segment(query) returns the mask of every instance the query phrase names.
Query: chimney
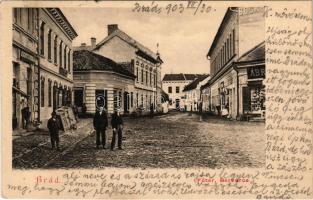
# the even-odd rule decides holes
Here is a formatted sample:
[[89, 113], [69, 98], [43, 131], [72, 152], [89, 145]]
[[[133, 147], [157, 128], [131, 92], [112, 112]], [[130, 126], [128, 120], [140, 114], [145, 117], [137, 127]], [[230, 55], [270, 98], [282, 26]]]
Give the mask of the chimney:
[[86, 47], [86, 43], [81, 43], [81, 47]]
[[91, 46], [93, 49], [96, 45], [96, 39], [97, 38], [93, 37], [91, 39]]
[[112, 34], [114, 31], [118, 29], [118, 24], [109, 24], [108, 27], [108, 35]]

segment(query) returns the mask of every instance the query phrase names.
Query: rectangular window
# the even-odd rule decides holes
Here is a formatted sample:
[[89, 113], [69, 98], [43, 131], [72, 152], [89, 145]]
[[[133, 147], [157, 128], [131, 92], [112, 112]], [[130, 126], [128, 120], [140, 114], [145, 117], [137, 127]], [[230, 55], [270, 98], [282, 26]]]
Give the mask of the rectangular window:
[[67, 53], [66, 51], [67, 49], [66, 45], [64, 48], [64, 62], [63, 63], [64, 67], [63, 65], [64, 69], [67, 69], [67, 57], [66, 59]]
[[13, 8], [13, 22], [16, 23], [17, 23], [18, 17], [18, 9], [17, 8]]
[[148, 71], [146, 71], [146, 85], [148, 85]]
[[44, 55], [44, 36], [45, 32], [44, 25], [46, 24], [42, 23], [40, 29], [40, 54], [43, 55]]
[[131, 92], [131, 100], [130, 98], [131, 102], [131, 107], [133, 107], [133, 92]]
[[233, 51], [232, 49], [233, 53], [234, 55], [235, 53], [235, 47], [236, 43], [235, 39], [236, 41], [235, 34], [235, 29], [233, 29], [233, 42], [232, 47], [233, 45]]
[[57, 35], [54, 40], [54, 63], [57, 64]]
[[178, 85], [176, 88], [176, 93], [179, 93], [180, 91], [180, 89]]
[[52, 82], [50, 79], [48, 82], [48, 106], [51, 107], [52, 105]]
[[141, 94], [141, 106], [143, 106], [144, 99], [143, 98], [143, 94]]
[[137, 92], [136, 94], [136, 107], [138, 107], [139, 103], [139, 96]]
[[59, 67], [62, 67], [62, 42], [61, 40], [59, 47]]
[[138, 75], [139, 77], [138, 67], [136, 67], [136, 81], [139, 82], [139, 78]]
[[116, 90], [114, 90], [113, 93], [114, 109], [115, 110], [116, 110], [118, 106], [118, 94]]
[[68, 71], [70, 74], [71, 70], [71, 62], [70, 64], [71, 58], [70, 60], [71, 56], [71, 51], [69, 48], [68, 57]]
[[145, 82], [144, 81], [143, 79], [144, 77], [144, 72], [142, 68], [141, 70], [141, 83]]
[[50, 30], [48, 34], [48, 60], [51, 61], [51, 47], [52, 49], [51, 42], [51, 35], [52, 31]]
[[41, 102], [39, 103], [41, 103], [41, 107], [44, 107], [45, 103], [44, 100], [45, 100], [44, 96], [45, 98], [45, 81], [43, 80], [41, 80], [41, 84], [40, 89], [41, 90], [40, 94], [41, 98]]
[[172, 93], [172, 87], [168, 87], [168, 93]]
[[152, 73], [150, 72], [149, 76], [150, 74], [150, 86], [152, 86]]

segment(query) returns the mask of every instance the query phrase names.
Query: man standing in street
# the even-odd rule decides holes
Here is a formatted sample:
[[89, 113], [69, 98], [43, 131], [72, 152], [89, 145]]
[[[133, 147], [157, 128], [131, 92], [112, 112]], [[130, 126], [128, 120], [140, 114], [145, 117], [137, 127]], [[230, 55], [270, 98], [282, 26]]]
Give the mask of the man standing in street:
[[58, 151], [59, 149], [60, 151], [59, 144], [59, 134], [60, 124], [55, 111], [53, 111], [51, 115], [52, 116], [48, 121], [47, 125], [48, 129], [49, 129], [51, 142], [52, 148], [53, 149], [54, 149], [56, 145]]
[[117, 109], [112, 116], [111, 122], [112, 130], [113, 128], [113, 133], [111, 145], [111, 151], [113, 151], [115, 146], [116, 140], [116, 134], [118, 137], [118, 149], [121, 150], [122, 150], [122, 136], [123, 122], [122, 118], [118, 109]]
[[[104, 107], [100, 107], [99, 109], [100, 110], [96, 112], [93, 121], [94, 128], [96, 131], [96, 146], [98, 150], [100, 143], [102, 144], [103, 149], [105, 149], [106, 139], [106, 129], [108, 125], [108, 119], [106, 111], [102, 108]], [[101, 138], [101, 143], [100, 140], [100, 136]]]

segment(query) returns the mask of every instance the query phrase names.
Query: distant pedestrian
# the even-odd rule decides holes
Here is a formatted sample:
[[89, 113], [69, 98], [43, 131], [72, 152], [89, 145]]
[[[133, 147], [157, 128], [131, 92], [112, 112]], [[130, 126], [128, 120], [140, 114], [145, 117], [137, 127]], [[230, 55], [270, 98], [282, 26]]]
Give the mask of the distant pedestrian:
[[76, 105], [73, 105], [72, 108], [74, 116], [76, 121], [78, 120], [78, 109]]
[[152, 103], [150, 105], [150, 116], [153, 117], [154, 111], [154, 107]]
[[58, 151], [59, 149], [60, 151], [59, 144], [59, 134], [60, 126], [59, 119], [58, 119], [55, 111], [54, 110], [51, 114], [51, 118], [48, 121], [47, 127], [48, 127], [50, 134], [51, 143], [52, 149], [54, 149], [56, 145]]
[[22, 121], [23, 129], [27, 129], [29, 124], [30, 112], [29, 107], [27, 106], [23, 108], [21, 112], [22, 112]]
[[86, 115], [87, 108], [85, 103], [83, 103], [82, 108], [82, 114], [84, 118]]
[[121, 116], [119, 110], [116, 110], [112, 116], [111, 122], [112, 130], [113, 128], [113, 133], [111, 145], [111, 150], [114, 150], [115, 145], [116, 141], [116, 135], [118, 138], [118, 149], [121, 150], [122, 150], [122, 137], [123, 121]]
[[[96, 148], [98, 149], [100, 144], [102, 144], [103, 149], [105, 149], [106, 141], [106, 129], [108, 125], [108, 119], [107, 114], [103, 107], [100, 107], [98, 111], [96, 112], [93, 120], [93, 124], [94, 128], [96, 131]], [[100, 140], [101, 137], [101, 142]]]

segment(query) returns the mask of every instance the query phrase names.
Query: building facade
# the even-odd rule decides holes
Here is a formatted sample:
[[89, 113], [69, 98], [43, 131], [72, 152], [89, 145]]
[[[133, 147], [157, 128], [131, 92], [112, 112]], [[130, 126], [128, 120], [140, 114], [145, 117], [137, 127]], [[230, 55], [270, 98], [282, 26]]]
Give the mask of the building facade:
[[[264, 9], [253, 9], [258, 12], [248, 12], [244, 9], [251, 9], [253, 8], [242, 8], [232, 7], [227, 10], [207, 55], [210, 61], [210, 69], [211, 79], [208, 85], [210, 92], [204, 87], [205, 91], [202, 93], [211, 95], [208, 103], [211, 111], [216, 114], [226, 116], [230, 118], [237, 119], [250, 115], [256, 117], [265, 118], [265, 95], [264, 91], [265, 65], [265, 46], [264, 42], [265, 38], [265, 28]], [[252, 76], [251, 73], [259, 75]]]
[[183, 91], [185, 87], [196, 79], [202, 75], [200, 74], [185, 74], [181, 73], [179, 74], [165, 74], [162, 80], [162, 88], [165, 93], [169, 96], [169, 109], [175, 109], [184, 110], [185, 108], [185, 94]]
[[[108, 25], [108, 36], [101, 41], [93, 49], [92, 47], [92, 52], [96, 53], [105, 57], [109, 58], [118, 63], [124, 65], [129, 66], [129, 62], [134, 64], [129, 67], [125, 67], [136, 76], [133, 95], [134, 102], [133, 106], [128, 109], [128, 112], [131, 112], [140, 110], [144, 112], [149, 112], [152, 105], [155, 111], [157, 106], [161, 106], [161, 65], [163, 62], [160, 58], [160, 54], [155, 53], [148, 49], [119, 29], [117, 24]], [[125, 98], [131, 99], [130, 93], [125, 96]]]
[[12, 106], [13, 110], [12, 121], [13, 129], [22, 128], [22, 108], [29, 107], [30, 114], [29, 121], [31, 122], [37, 121], [39, 117], [39, 97], [38, 82], [39, 78], [38, 59], [37, 51], [38, 45], [38, 32], [37, 28], [38, 22], [38, 9], [34, 8], [13, 8], [13, 38], [12, 46], [13, 54], [13, 59], [12, 63], [13, 67], [12, 99]]
[[43, 127], [46, 127], [47, 120], [50, 118], [52, 111], [62, 106], [70, 106], [72, 103], [73, 79], [73, 54], [72, 41], [77, 35], [74, 29], [63, 14], [61, 10], [57, 8], [44, 8], [39, 10], [39, 31], [39, 55], [40, 77], [40, 100], [39, 98], [40, 106], [40, 118]]
[[204, 75], [200, 75], [193, 81], [184, 87], [183, 91], [185, 98], [185, 104], [184, 106], [186, 111], [201, 111], [202, 106], [201, 95], [201, 86], [202, 86], [207, 83], [210, 79], [210, 76], [205, 74]]
[[134, 107], [134, 82], [136, 78], [134, 74], [125, 69], [125, 66], [118, 64], [111, 60], [88, 50], [74, 50], [74, 102], [81, 112], [84, 102], [86, 107], [86, 114], [94, 114], [97, 108], [104, 107], [109, 113], [113, 113], [115, 109], [120, 109], [122, 113], [128, 113], [130, 108]]

